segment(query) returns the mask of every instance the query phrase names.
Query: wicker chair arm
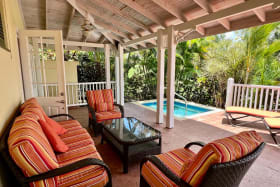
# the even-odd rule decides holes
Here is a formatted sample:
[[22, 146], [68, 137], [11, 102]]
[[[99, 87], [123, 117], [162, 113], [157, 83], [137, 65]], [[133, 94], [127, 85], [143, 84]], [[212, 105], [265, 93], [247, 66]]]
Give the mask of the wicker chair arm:
[[148, 161], [149, 161], [155, 165], [163, 174], [179, 186], [182, 187], [191, 187], [191, 186], [175, 174], [167, 167], [166, 168], [165, 164], [160, 161], [156, 156], [149, 155], [143, 159], [141, 163], [141, 167], [139, 168], [142, 168], [143, 164]]
[[194, 141], [196, 142], [191, 142], [187, 144], [186, 144], [184, 148], [189, 148], [194, 145], [200, 146], [203, 147], [207, 144], [206, 143], [199, 141]]
[[94, 109], [90, 106], [88, 104], [88, 109], [90, 114], [91, 112], [92, 120], [96, 122], [96, 114], [94, 113], [96, 113]]
[[48, 117], [53, 118], [64, 116], [71, 118], [73, 120], [74, 120], [76, 119], [72, 116], [68, 114], [59, 114], [55, 115], [52, 115]]
[[124, 116], [124, 109], [123, 105], [122, 105], [115, 103], [113, 104], [116, 106], [118, 106], [121, 112], [122, 116], [123, 119]]
[[[98, 159], [92, 158], [87, 158], [65, 166], [59, 168], [37, 175], [26, 178], [25, 178], [24, 182], [27, 183], [33, 182], [35, 181], [42, 180], [53, 177], [57, 176], [82, 168], [86, 166], [93, 165], [98, 165], [104, 167], [108, 175], [109, 180], [109, 184], [113, 183], [111, 181], [111, 173], [108, 166], [102, 161]], [[112, 185], [108, 185], [110, 186]]]

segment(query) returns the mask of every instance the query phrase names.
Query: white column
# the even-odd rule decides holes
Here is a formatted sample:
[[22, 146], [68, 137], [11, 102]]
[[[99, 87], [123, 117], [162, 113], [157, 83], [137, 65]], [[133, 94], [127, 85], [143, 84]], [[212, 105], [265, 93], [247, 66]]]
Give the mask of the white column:
[[225, 107], [230, 106], [232, 106], [233, 92], [234, 91], [233, 88], [234, 84], [234, 80], [233, 78], [229, 78], [227, 82], [227, 87], [226, 98], [226, 102]]
[[157, 106], [156, 123], [159, 123], [157, 124], [163, 123], [163, 112], [164, 94], [164, 67], [165, 63], [164, 60], [165, 50], [163, 44], [163, 36], [161, 28], [158, 32], [157, 43], [158, 48], [157, 55]]
[[106, 82], [106, 88], [109, 89], [111, 88], [110, 79], [110, 44], [105, 44], [104, 53], [105, 51], [105, 66]]
[[115, 89], [116, 93], [116, 101], [119, 105], [120, 103], [120, 83], [119, 79], [120, 81], [119, 77], [120, 79], [119, 75], [120, 77], [119, 70], [119, 56], [116, 55], [115, 58], [115, 83], [116, 91]]
[[123, 63], [124, 59], [123, 61], [124, 50], [122, 45], [121, 47], [120, 43], [118, 49], [119, 47], [119, 79], [120, 85], [119, 83], [120, 87], [120, 104], [123, 105], [124, 105], [124, 61]]
[[175, 84], [175, 63], [176, 59], [175, 56], [176, 50], [175, 33], [174, 28], [173, 26], [169, 26], [167, 31], [168, 33], [168, 51], [167, 78], [167, 107], [166, 126], [168, 128], [173, 128], [174, 126], [174, 104]]

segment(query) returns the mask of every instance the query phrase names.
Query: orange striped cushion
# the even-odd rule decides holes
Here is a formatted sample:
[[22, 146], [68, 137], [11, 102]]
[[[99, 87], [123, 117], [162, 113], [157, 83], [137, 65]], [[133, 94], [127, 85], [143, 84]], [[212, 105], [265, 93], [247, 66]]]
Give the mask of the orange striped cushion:
[[278, 112], [266, 111], [262, 110], [254, 109], [244, 107], [240, 107], [233, 106], [229, 107], [226, 107], [226, 112], [231, 113], [244, 114], [253, 116], [262, 117], [275, 117], [280, 116], [280, 113]]
[[252, 152], [263, 141], [261, 137], [254, 131], [249, 131], [247, 132], [242, 132], [236, 135], [229, 137], [217, 140], [210, 143], [203, 147], [196, 156], [194, 162], [186, 167], [182, 174], [182, 179], [189, 183], [192, 186], [199, 186], [202, 181], [204, 176], [211, 165], [218, 163], [222, 163], [236, 160]]
[[[192, 163], [195, 156], [195, 153], [188, 149], [179, 149], [171, 151], [167, 153], [156, 155], [164, 164], [166, 166], [175, 174], [179, 177], [180, 177], [185, 163]], [[155, 165], [148, 161], [143, 166], [141, 170], [142, 175], [148, 183], [152, 186], [175, 186], [177, 185], [173, 182], [160, 171]]]
[[107, 110], [110, 111], [114, 109], [113, 105], [114, 101], [113, 98], [113, 94], [112, 89], [104, 89], [106, 90], [102, 90], [103, 94], [104, 102], [107, 103]]
[[[23, 172], [27, 176], [31, 176], [48, 171], [52, 169], [58, 168], [59, 165], [56, 158], [51, 146], [48, 141], [46, 137], [37, 120], [29, 117], [30, 116], [20, 115], [15, 121], [10, 132], [8, 140], [9, 151], [11, 156], [15, 162]], [[57, 178], [51, 178], [43, 181], [34, 182], [30, 185], [38, 186], [46, 184], [52, 186], [56, 184]]]
[[96, 113], [96, 117], [98, 123], [99, 122], [106, 120], [113, 119], [121, 118], [121, 113], [118, 111], [116, 111], [112, 110], [114, 111], [100, 112]]
[[20, 111], [22, 112], [24, 109], [30, 105], [39, 105], [39, 104], [36, 98], [31, 98], [27, 100], [20, 106]]
[[107, 112], [108, 111], [107, 104], [108, 103], [103, 102], [105, 103], [97, 103], [96, 106], [96, 112]]
[[41, 109], [39, 107], [35, 106], [29, 106], [25, 108], [24, 109], [22, 112], [22, 114], [27, 115], [37, 120], [38, 121], [39, 119], [43, 121], [46, 121], [45, 117], [45, 113], [43, 113]]
[[104, 103], [103, 95], [102, 90], [95, 90], [91, 91], [87, 91], [87, 93], [88, 105], [92, 107], [95, 111], [96, 109], [96, 104], [99, 103]]

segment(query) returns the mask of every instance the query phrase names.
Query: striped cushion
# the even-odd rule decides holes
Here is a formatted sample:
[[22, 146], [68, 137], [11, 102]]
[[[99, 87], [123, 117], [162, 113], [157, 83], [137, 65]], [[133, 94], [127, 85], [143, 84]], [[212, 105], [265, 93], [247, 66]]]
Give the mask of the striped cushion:
[[95, 90], [91, 91], [87, 91], [87, 93], [88, 105], [92, 107], [95, 111], [96, 109], [96, 104], [99, 103], [104, 103], [103, 95], [102, 90]]
[[22, 114], [27, 115], [38, 121], [39, 119], [43, 121], [46, 121], [45, 115], [46, 116], [39, 107], [35, 106], [29, 106], [25, 108], [24, 109], [22, 112]]
[[247, 132], [243, 132], [233, 136], [217, 140], [210, 143], [203, 147], [196, 156], [194, 162], [186, 167], [182, 174], [182, 179], [189, 183], [192, 186], [199, 186], [202, 181], [204, 176], [211, 165], [221, 163], [232, 161], [239, 159], [255, 150], [257, 146], [259, 146], [263, 139], [254, 131], [249, 131]]
[[121, 118], [121, 113], [118, 111], [112, 110], [114, 111], [100, 112], [96, 113], [96, 118], [98, 123], [101, 122], [105, 120], [114, 119]]
[[67, 120], [63, 121], [59, 121], [58, 123], [64, 128], [68, 131], [72, 131], [73, 130], [82, 128], [81, 124], [76, 120]]
[[110, 111], [114, 109], [113, 106], [113, 102], [114, 104], [112, 89], [104, 89], [106, 90], [102, 90], [103, 94], [104, 102], [107, 103], [107, 110]]
[[[87, 166], [77, 170], [59, 176], [58, 184], [60, 184], [57, 186], [71, 186], [75, 185], [80, 186], [104, 186], [108, 181], [108, 177], [107, 173], [103, 167], [97, 165], [93, 165], [91, 166]], [[88, 145], [83, 145], [77, 146], [71, 147], [69, 151], [65, 153], [59, 154], [57, 157], [60, 166], [64, 166], [77, 161], [87, 158], [94, 158], [102, 160], [101, 156], [100, 156], [95, 147], [92, 143]], [[68, 145], [75, 144], [77, 143], [77, 139], [72, 141], [75, 141], [73, 142], [68, 142]], [[86, 139], [88, 138], [84, 137], [86, 141]]]
[[20, 106], [20, 112], [21, 112], [27, 107], [31, 105], [39, 105], [39, 104], [36, 98], [31, 98], [27, 100]]
[[278, 112], [267, 111], [255, 109], [245, 108], [247, 107], [240, 107], [232, 106], [230, 107], [226, 107], [226, 112], [231, 113], [242, 114], [251, 115], [249, 116], [264, 117], [275, 117], [280, 116], [280, 113]]
[[[29, 117], [30, 116], [20, 115], [15, 121], [10, 132], [8, 140], [9, 151], [11, 156], [15, 162], [23, 172], [25, 176], [31, 176], [48, 171], [53, 169], [58, 168], [59, 165], [55, 155], [52, 148], [47, 139], [37, 120]], [[52, 186], [56, 184], [57, 178], [51, 178], [42, 181], [35, 182], [29, 185], [36, 186], [45, 186], [49, 185]]]
[[96, 112], [104, 112], [108, 111], [107, 103], [103, 102], [105, 103], [97, 103], [96, 106]]
[[[195, 153], [188, 149], [176, 149], [178, 150], [171, 151], [167, 153], [156, 155], [171, 171], [179, 177], [181, 176], [181, 173], [185, 164], [188, 163], [192, 163], [195, 156]], [[175, 186], [177, 185], [173, 182], [162, 173], [155, 165], [148, 161], [143, 166], [141, 170], [141, 174], [150, 185], [158, 187], [159, 186]]]

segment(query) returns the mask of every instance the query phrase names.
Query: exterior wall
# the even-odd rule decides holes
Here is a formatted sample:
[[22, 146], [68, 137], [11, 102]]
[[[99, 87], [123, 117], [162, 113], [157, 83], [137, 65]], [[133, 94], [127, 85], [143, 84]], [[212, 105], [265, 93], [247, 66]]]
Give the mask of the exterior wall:
[[8, 123], [15, 112], [17, 108], [23, 100], [23, 93], [20, 63], [17, 36], [17, 30], [24, 29], [24, 24], [22, 16], [19, 5], [17, 0], [0, 0], [1, 6], [2, 18], [5, 29], [6, 36], [7, 50], [0, 47], [0, 86], [1, 90], [0, 95], [0, 136], [2, 135], [3, 129]]

